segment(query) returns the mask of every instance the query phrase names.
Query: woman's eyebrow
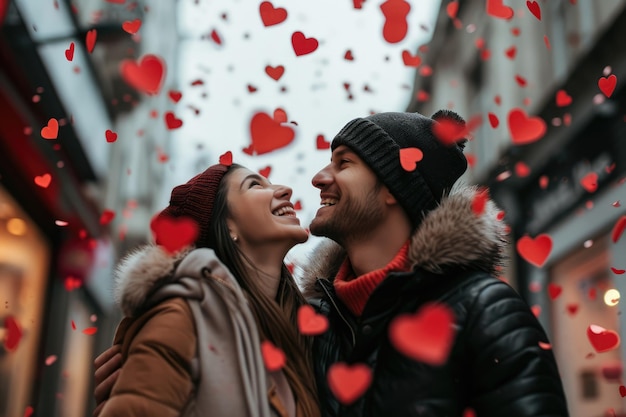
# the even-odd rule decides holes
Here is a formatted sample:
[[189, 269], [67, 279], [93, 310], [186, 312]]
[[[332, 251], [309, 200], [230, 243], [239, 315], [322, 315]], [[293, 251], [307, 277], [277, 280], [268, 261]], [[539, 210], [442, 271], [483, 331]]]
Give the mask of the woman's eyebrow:
[[243, 179], [240, 185], [240, 189], [243, 188], [244, 183], [249, 180], [251, 179], [255, 179], [261, 182], [268, 182], [267, 179], [258, 174], [250, 174]]

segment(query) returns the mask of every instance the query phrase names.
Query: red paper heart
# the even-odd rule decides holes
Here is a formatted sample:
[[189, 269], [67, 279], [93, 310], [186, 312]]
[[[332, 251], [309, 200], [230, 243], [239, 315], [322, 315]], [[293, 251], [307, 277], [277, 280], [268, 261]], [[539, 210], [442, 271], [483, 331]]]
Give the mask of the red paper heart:
[[107, 142], [110, 143], [114, 142], [116, 141], [118, 136], [117, 133], [114, 132], [108, 129], [108, 130], [105, 131], [105, 137]]
[[484, 213], [487, 202], [489, 199], [489, 194], [488, 189], [483, 187], [478, 190], [474, 195], [471, 205], [472, 211], [475, 215], [479, 216]]
[[196, 239], [199, 233], [198, 226], [194, 220], [185, 217], [173, 218], [169, 218], [166, 216], [154, 216], [150, 224], [150, 228], [153, 234], [156, 243], [164, 248], [168, 253], [174, 253], [192, 244]]
[[615, 74], [611, 74], [610, 76], [606, 77], [601, 77], [598, 81], [598, 85], [600, 89], [607, 98], [610, 98], [614, 91], [617, 83], [617, 78]]
[[531, 305], [531, 311], [535, 317], [539, 318], [541, 311], [541, 306], [537, 305], [533, 305], [532, 307]]
[[285, 68], [281, 65], [274, 67], [268, 65], [268, 66], [265, 67], [265, 72], [272, 78], [277, 81], [281, 78], [284, 73]]
[[591, 172], [587, 174], [580, 180], [580, 182], [582, 186], [587, 192], [592, 193], [596, 191], [598, 187], [598, 174], [594, 172]]
[[572, 101], [572, 97], [568, 95], [566, 91], [564, 90], [558, 90], [556, 96], [556, 103], [558, 107], [564, 107], [570, 105]]
[[408, 67], [418, 67], [421, 63], [421, 59], [419, 55], [413, 55], [407, 50], [403, 50], [402, 53], [402, 57], [404, 65]]
[[65, 50], [65, 56], [68, 61], [73, 61], [75, 46], [74, 42], [71, 42], [68, 49]]
[[548, 286], [548, 292], [551, 299], [551, 300], [555, 300], [557, 297], [561, 295], [562, 291], [562, 287], [559, 285], [554, 283], [550, 283]]
[[515, 46], [512, 46], [506, 50], [505, 53], [508, 58], [512, 60], [513, 59], [515, 58], [517, 50]]
[[611, 233], [613, 243], [617, 243], [626, 227], [626, 215], [622, 215], [617, 221], [614, 226], [612, 230], [612, 235]]
[[530, 173], [531, 171], [529, 166], [523, 162], [521, 161], [520, 161], [516, 163], [514, 168], [517, 176], [521, 178], [527, 177]]
[[19, 325], [19, 324], [15, 318], [11, 316], [7, 316], [4, 320], [5, 337], [4, 338], [4, 346], [5, 350], [11, 352], [17, 349], [23, 334]]
[[74, 276], [67, 276], [64, 281], [64, 286], [66, 290], [66, 291], [70, 292], [81, 287], [83, 283], [81, 279], [73, 277]]
[[372, 371], [367, 365], [360, 363], [349, 365], [342, 362], [338, 362], [333, 364], [328, 368], [327, 377], [330, 390], [341, 404], [348, 405], [352, 403], [366, 392], [370, 385], [372, 380]]
[[105, 225], [109, 223], [114, 219], [115, 215], [115, 211], [107, 209], [108, 210], [104, 210], [100, 217], [100, 223], [101, 225]]
[[394, 319], [389, 325], [389, 335], [392, 345], [401, 353], [417, 361], [424, 362], [436, 366], [443, 365], [447, 360], [453, 343], [455, 332], [454, 325], [454, 313], [447, 305], [432, 303], [424, 306], [415, 314], [403, 314]]
[[403, 169], [409, 172], [413, 171], [417, 168], [417, 163], [423, 159], [423, 152], [418, 148], [412, 147], [410, 148], [404, 148], [400, 149], [399, 153], [400, 163]]
[[274, 151], [290, 144], [293, 140], [295, 136], [294, 130], [287, 125], [282, 125], [265, 113], [259, 112], [254, 115], [250, 123], [250, 129], [252, 141], [250, 151], [259, 155]]
[[280, 108], [278, 108], [274, 110], [273, 114], [273, 118], [275, 122], [280, 123], [285, 123], [288, 121], [288, 117], [286, 111]]
[[318, 150], [322, 150], [329, 149], [330, 147], [330, 142], [325, 140], [325, 139], [324, 135], [321, 134], [317, 136], [316, 141], [316, 146]]
[[399, 1], [389, 0], [384, 2], [379, 6], [385, 18], [385, 22], [383, 28], [383, 38], [389, 43], [397, 43], [403, 40], [407, 36], [408, 28], [407, 17], [411, 8], [410, 3], [406, 1]]
[[529, 11], [539, 20], [541, 20], [541, 10], [539, 4], [535, 1], [527, 1], [526, 4]]
[[171, 130], [179, 128], [183, 125], [183, 121], [181, 119], [177, 119], [174, 113], [170, 111], [165, 113], [164, 117], [167, 128], [167, 129]]
[[488, 115], [488, 117], [491, 127], [495, 129], [496, 128], [499, 126], [499, 120], [496, 114], [489, 112]]
[[516, 248], [520, 256], [528, 262], [537, 267], [542, 267], [549, 255], [552, 249], [552, 240], [550, 236], [546, 234], [540, 234], [534, 239], [528, 236], [524, 236], [517, 241]]
[[286, 356], [284, 352], [269, 341], [266, 340], [261, 343], [261, 350], [264, 363], [267, 370], [271, 372], [277, 371], [283, 368], [286, 362]]
[[354, 58], [351, 50], [347, 50], [344, 56], [344, 59], [347, 60], [351, 61], [355, 59]]
[[123, 30], [130, 34], [135, 34], [140, 28], [142, 23], [140, 19], [135, 19], [132, 21], [127, 21], [123, 22], [122, 26]]
[[432, 124], [432, 131], [437, 139], [447, 146], [450, 146], [462, 139], [466, 136], [468, 130], [467, 126], [461, 124], [454, 120], [443, 118]]
[[297, 321], [300, 334], [312, 336], [324, 333], [328, 327], [328, 321], [326, 317], [320, 314], [316, 313], [313, 307], [307, 304], [300, 306], [297, 313]]
[[231, 166], [233, 162], [233, 156], [231, 151], [227, 151], [219, 157], [219, 163], [226, 166]]
[[51, 140], [53, 139], [57, 139], [59, 126], [57, 119], [53, 118], [50, 118], [47, 125], [41, 129], [41, 134], [42, 138]]
[[601, 353], [609, 351], [614, 349], [618, 347], [620, 343], [620, 339], [619, 334], [612, 330], [608, 330], [602, 327], [597, 325], [591, 324], [587, 329], [587, 335], [589, 340], [596, 351], [596, 352]]
[[546, 124], [544, 120], [539, 117], [529, 117], [521, 108], [513, 108], [508, 115], [508, 125], [512, 140], [514, 145], [521, 145], [533, 143], [543, 137], [546, 131]]
[[269, 178], [269, 176], [271, 172], [271, 166], [268, 166], [259, 170], [259, 174], [265, 178]]
[[620, 385], [619, 390], [620, 395], [622, 398], [626, 396], [626, 387], [624, 385]]
[[250, 93], [253, 93], [257, 91], [257, 88], [249, 84], [248, 84], [247, 88]]
[[300, 200], [297, 200], [294, 204], [294, 210], [298, 211], [302, 209], [302, 205]]
[[174, 103], [178, 103], [182, 97], [182, 93], [179, 91], [174, 90], [170, 90], [168, 93], [168, 95], [170, 98]]
[[34, 408], [31, 406], [27, 406], [25, 409], [23, 417], [31, 417], [34, 412]]
[[514, 11], [511, 7], [503, 5], [503, 0], [487, 0], [486, 5], [486, 10], [487, 14], [493, 17], [499, 18], [507, 20], [511, 19], [514, 15]]
[[155, 95], [159, 93], [163, 81], [165, 77], [165, 64], [161, 58], [155, 55], [148, 54], [144, 56], [138, 64], [132, 60], [123, 60], [120, 67], [122, 78], [131, 86], [142, 92], [151, 95]]
[[88, 335], [93, 335], [97, 333], [97, 327], [89, 327], [82, 330], [82, 333]]
[[453, 1], [449, 3], [448, 3], [446, 7], [446, 11], [448, 15], [451, 19], [455, 19], [457, 15], [459, 6], [458, 1]]
[[615, 274], [620, 275], [624, 274], [626, 271], [625, 269], [618, 269], [614, 267], [610, 267], [611, 271]]
[[302, 32], [297, 31], [293, 33], [291, 39], [293, 48], [296, 56], [300, 56], [308, 54], [314, 52], [318, 47], [318, 43], [317, 39], [313, 38], [306, 38]]
[[47, 188], [51, 182], [52, 178], [50, 174], [47, 173], [40, 176], [36, 176], [34, 179], [35, 184], [43, 188]]
[[88, 53], [92, 53], [93, 49], [94, 50], [97, 37], [97, 31], [96, 29], [92, 29], [87, 32], [86, 37], [86, 45]]
[[271, 2], [265, 1], [260, 4], [260, 15], [263, 23], [266, 27], [274, 25], [281, 23], [286, 20], [287, 16], [287, 11], [283, 8], [274, 8]]
[[569, 314], [573, 316], [578, 311], [579, 305], [576, 303], [569, 303], [571, 304], [567, 304], [566, 308]]
[[520, 87], [524, 87], [528, 84], [527, 83], [526, 79], [519, 75], [515, 75], [515, 79], [518, 84]]
[[210, 36], [211, 38], [216, 44], [220, 45], [222, 44], [222, 40], [218, 32], [214, 29], [213, 29]]

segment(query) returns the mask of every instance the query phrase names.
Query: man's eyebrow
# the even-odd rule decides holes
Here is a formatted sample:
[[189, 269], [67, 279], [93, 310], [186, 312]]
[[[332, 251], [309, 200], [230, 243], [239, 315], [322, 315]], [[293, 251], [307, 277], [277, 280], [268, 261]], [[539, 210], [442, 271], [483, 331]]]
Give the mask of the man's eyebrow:
[[261, 182], [268, 182], [267, 179], [258, 174], [249, 174], [243, 179], [240, 185], [240, 189], [243, 188], [244, 183], [249, 180], [251, 179], [255, 179]]
[[331, 162], [333, 158], [339, 158], [347, 154], [354, 155], [356, 155], [355, 152], [348, 148], [344, 148], [344, 149], [334, 151], [331, 155]]

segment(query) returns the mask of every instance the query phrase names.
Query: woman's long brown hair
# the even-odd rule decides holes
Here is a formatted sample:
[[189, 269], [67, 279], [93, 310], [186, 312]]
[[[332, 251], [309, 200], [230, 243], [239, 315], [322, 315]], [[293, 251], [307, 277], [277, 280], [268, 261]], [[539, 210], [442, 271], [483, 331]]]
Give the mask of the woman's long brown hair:
[[228, 189], [226, 185], [228, 176], [237, 169], [244, 168], [234, 163], [225, 174], [221, 181], [214, 204], [209, 240], [209, 246], [213, 248], [220, 259], [231, 271], [247, 296], [260, 333], [261, 340], [269, 340], [284, 352], [287, 360], [283, 370], [292, 390], [299, 409], [303, 411], [302, 417], [316, 417], [320, 415], [312, 362], [312, 338], [301, 335], [297, 326], [297, 309], [306, 302], [287, 267], [283, 262], [280, 282], [275, 301], [266, 296], [255, 279], [249, 275], [246, 265], [252, 265], [231, 238], [226, 220], [229, 215], [227, 196]]

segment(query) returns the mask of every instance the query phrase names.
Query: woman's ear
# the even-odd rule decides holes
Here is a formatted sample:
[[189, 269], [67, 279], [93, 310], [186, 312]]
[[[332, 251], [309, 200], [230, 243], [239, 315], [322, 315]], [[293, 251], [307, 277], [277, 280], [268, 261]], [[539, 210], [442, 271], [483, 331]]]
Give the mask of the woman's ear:
[[236, 224], [232, 219], [228, 218], [227, 217], [226, 222], [230, 236], [234, 241], [237, 241], [238, 233], [237, 229]]
[[391, 206], [393, 205], [397, 205], [398, 203], [397, 199], [395, 197], [389, 190], [386, 186], [383, 186], [383, 190], [382, 191], [384, 196], [384, 200], [386, 204]]

